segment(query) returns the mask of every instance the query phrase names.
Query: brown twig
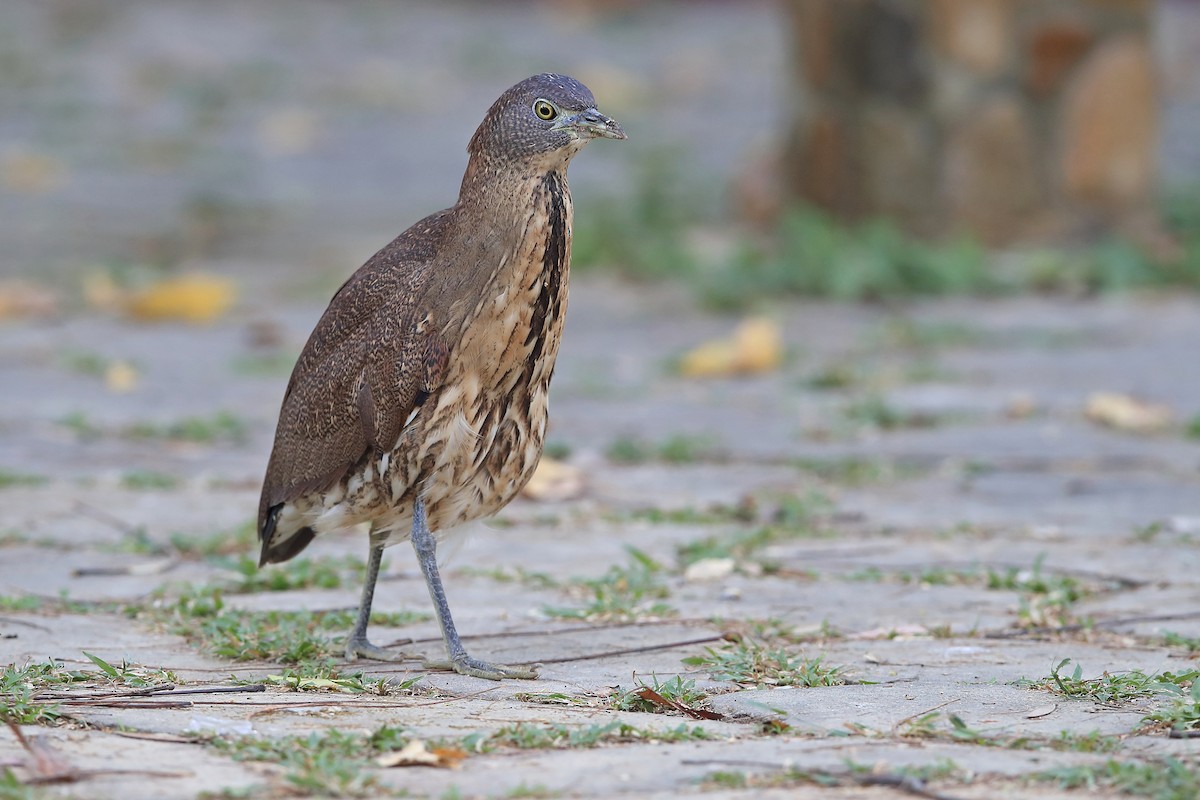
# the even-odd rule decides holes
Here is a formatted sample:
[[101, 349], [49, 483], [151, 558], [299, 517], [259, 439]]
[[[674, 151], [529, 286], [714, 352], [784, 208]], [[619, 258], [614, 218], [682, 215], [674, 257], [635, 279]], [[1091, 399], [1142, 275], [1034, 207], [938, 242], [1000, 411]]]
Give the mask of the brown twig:
[[827, 778], [837, 781], [840, 786], [849, 783], [861, 786], [882, 786], [892, 788], [904, 793], [930, 800], [963, 800], [958, 797], [939, 793], [926, 788], [924, 781], [918, 778], [895, 773], [876, 773], [858, 774], [850, 772], [815, 769], [806, 771], [795, 766], [772, 763], [733, 759], [686, 759], [681, 762], [687, 765], [717, 765], [749, 767], [793, 774], [800, 778], [807, 776]]
[[1185, 739], [1200, 738], [1200, 730], [1181, 730], [1173, 729], [1168, 732], [1168, 738], [1179, 739]]
[[[589, 625], [579, 625], [563, 628], [505, 631], [460, 636], [464, 640], [482, 640], [486, 639], [567, 635], [575, 633], [593, 633], [597, 631], [669, 625], [689, 626], [710, 624], [708, 620], [696, 618], [692, 619], [668, 619], [640, 620]], [[442, 641], [442, 636], [433, 636], [404, 640], [404, 644], [419, 644]]]
[[175, 688], [174, 684], [163, 684], [163, 685], [121, 692], [99, 692], [59, 695], [52, 692], [42, 692], [34, 696], [33, 700], [52, 700], [62, 702], [69, 702], [79, 700], [102, 699], [114, 699], [136, 697], [141, 697], [172, 690]]
[[607, 651], [591, 654], [551, 659], [543, 659], [536, 662], [515, 662], [520, 664], [547, 663], [566, 663], [657, 651], [701, 644], [706, 644], [724, 640], [724, 635], [713, 635], [705, 637], [689, 640]]
[[17, 625], [21, 625], [46, 632], [51, 632], [51, 628], [36, 623], [5, 616], [0, 616], [0, 623], [3, 623]]
[[1006, 639], [1019, 638], [1024, 636], [1047, 635], [1061, 633], [1071, 633], [1088, 628], [1110, 629], [1138, 623], [1188, 620], [1200, 617], [1200, 612], [1189, 612], [1176, 614], [1148, 615], [1096, 621], [1086, 625], [1082, 623], [1076, 623], [1058, 626], [999, 631], [985, 633], [983, 638], [994, 639]]
[[925, 710], [913, 714], [895, 723], [891, 728], [894, 735], [900, 727], [916, 719], [952, 704], [958, 702], [961, 698], [955, 698], [944, 702]]

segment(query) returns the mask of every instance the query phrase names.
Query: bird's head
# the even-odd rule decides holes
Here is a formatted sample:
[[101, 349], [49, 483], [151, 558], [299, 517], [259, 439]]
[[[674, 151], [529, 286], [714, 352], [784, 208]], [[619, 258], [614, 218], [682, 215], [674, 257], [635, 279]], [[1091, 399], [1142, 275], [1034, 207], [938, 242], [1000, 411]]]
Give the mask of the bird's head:
[[626, 135], [616, 121], [598, 111], [591, 91], [580, 82], [567, 76], [547, 73], [527, 78], [504, 92], [492, 106], [470, 142], [468, 152], [473, 156], [517, 160], [538, 160], [546, 156], [560, 156], [565, 162], [592, 138], [626, 139]]

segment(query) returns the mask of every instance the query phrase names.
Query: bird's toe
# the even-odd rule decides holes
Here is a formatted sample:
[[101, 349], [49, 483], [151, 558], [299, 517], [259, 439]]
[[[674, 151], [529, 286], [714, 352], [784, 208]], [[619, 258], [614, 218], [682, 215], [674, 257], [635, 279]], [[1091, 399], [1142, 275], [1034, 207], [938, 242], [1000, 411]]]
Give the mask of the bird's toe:
[[346, 642], [345, 657], [348, 661], [355, 661], [360, 658], [388, 662], [394, 662], [402, 660], [402, 654], [375, 645], [365, 638], [352, 637]]
[[538, 676], [538, 665], [508, 665], [491, 663], [465, 655], [451, 661], [429, 661], [422, 663], [426, 669], [447, 669], [464, 675], [491, 680], [501, 680], [507, 678], [529, 680], [536, 680]]

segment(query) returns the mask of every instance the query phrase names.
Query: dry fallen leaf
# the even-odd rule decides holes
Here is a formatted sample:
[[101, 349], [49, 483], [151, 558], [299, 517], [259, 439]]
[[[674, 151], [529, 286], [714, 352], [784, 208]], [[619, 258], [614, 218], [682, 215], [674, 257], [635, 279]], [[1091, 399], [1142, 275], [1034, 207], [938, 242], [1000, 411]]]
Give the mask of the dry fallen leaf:
[[54, 315], [59, 310], [58, 298], [50, 289], [27, 281], [17, 280], [0, 281], [0, 320], [13, 318], [44, 317]]
[[704, 558], [694, 562], [685, 569], [684, 576], [686, 582], [699, 582], [719, 580], [726, 577], [732, 573], [737, 565], [733, 558]]
[[127, 300], [126, 311], [131, 317], [141, 320], [179, 319], [195, 323], [209, 323], [228, 311], [236, 296], [235, 284], [227, 278], [199, 273], [191, 273], [160, 281], [136, 293]]
[[778, 324], [769, 318], [755, 317], [743, 321], [735, 330], [730, 338], [712, 341], [702, 344], [685, 354], [680, 363], [680, 374], [689, 377], [715, 377], [766, 372], [777, 368], [782, 361], [783, 351], [782, 337]]
[[1087, 418], [1102, 425], [1129, 432], [1146, 433], [1163, 430], [1173, 422], [1173, 412], [1166, 406], [1150, 402], [1125, 394], [1110, 392], [1096, 392], [1089, 396], [1085, 406], [1084, 413]]
[[668, 699], [655, 690], [648, 686], [642, 686], [635, 692], [638, 696], [654, 705], [661, 707], [678, 711], [694, 719], [720, 720], [725, 718], [723, 714], [705, 709], [701, 709], [688, 706], [680, 702]]
[[1053, 713], [1057, 708], [1057, 704], [1052, 703], [1047, 705], [1041, 706], [1030, 711], [1025, 715], [1027, 719], [1035, 719], [1045, 717]]
[[542, 457], [533, 475], [521, 492], [524, 497], [532, 500], [546, 502], [557, 502], [572, 499], [581, 495], [584, 488], [583, 473], [579, 468], [549, 457]]
[[418, 739], [412, 739], [402, 750], [385, 753], [376, 758], [376, 763], [382, 767], [413, 766], [427, 766], [443, 768], [457, 768], [466, 757], [467, 753], [459, 748], [439, 748], [427, 749], [425, 742]]
[[104, 376], [106, 387], [114, 393], [127, 393], [132, 391], [136, 388], [139, 376], [135, 367], [127, 361], [114, 361], [106, 367]]

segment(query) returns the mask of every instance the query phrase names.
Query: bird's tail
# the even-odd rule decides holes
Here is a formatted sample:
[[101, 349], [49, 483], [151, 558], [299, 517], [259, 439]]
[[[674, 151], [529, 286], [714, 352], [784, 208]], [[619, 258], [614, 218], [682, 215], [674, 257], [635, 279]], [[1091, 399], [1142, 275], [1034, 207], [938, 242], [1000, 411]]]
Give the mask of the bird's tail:
[[272, 563], [279, 563], [289, 560], [305, 549], [315, 536], [315, 531], [310, 527], [306, 526], [291, 532], [277, 531], [277, 519], [283, 503], [269, 509], [258, 532], [261, 544], [259, 567]]

